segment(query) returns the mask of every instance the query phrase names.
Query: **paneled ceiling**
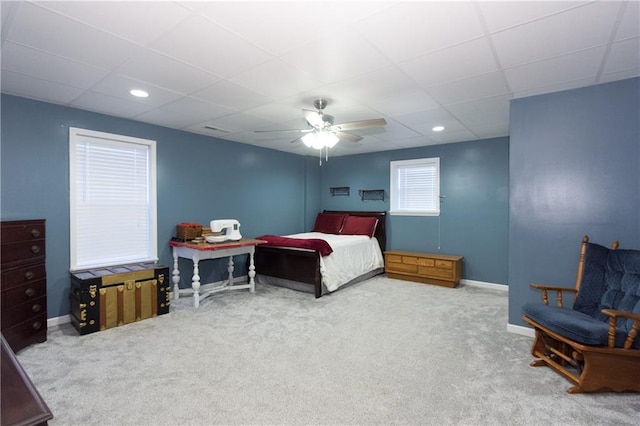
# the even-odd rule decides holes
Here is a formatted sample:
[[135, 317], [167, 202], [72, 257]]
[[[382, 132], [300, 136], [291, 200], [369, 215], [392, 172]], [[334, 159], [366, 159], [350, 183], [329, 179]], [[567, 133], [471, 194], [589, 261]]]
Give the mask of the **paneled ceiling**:
[[[5, 93], [297, 154], [314, 154], [290, 133], [257, 133], [253, 130], [308, 128], [301, 109], [313, 109], [313, 99], [324, 98], [329, 102], [325, 112], [334, 116], [336, 123], [383, 117], [387, 126], [353, 131], [364, 138], [358, 142], [340, 141], [330, 155], [344, 155], [504, 136], [509, 135], [509, 103], [511, 99], [640, 76], [640, 3], [633, 1], [449, 1], [328, 1], [104, 2], [1, 2], [2, 24], [1, 88]], [[135, 98], [128, 93], [135, 88], [147, 90], [148, 98]], [[432, 132], [434, 125], [446, 126], [443, 132]]]

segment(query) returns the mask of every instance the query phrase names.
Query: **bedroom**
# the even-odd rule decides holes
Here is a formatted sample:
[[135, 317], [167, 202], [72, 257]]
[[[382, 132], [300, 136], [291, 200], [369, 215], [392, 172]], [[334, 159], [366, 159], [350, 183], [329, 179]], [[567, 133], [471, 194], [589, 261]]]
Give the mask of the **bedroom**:
[[[508, 133], [494, 138], [332, 157], [319, 168], [317, 158], [248, 145], [6, 94], [2, 94], [2, 220], [19, 217], [47, 218], [48, 317], [52, 319], [68, 316], [69, 219], [68, 206], [68, 127], [74, 126], [158, 140], [158, 251], [161, 263], [170, 264], [169, 240], [177, 223], [187, 221], [206, 223], [213, 218], [234, 217], [241, 222], [244, 235], [287, 234], [308, 230], [319, 210], [388, 210], [388, 201], [361, 201], [356, 194], [360, 188], [389, 188], [388, 163], [392, 159], [439, 156], [448, 162], [442, 168], [445, 199], [440, 225], [441, 251], [465, 256], [464, 279], [509, 286], [509, 328], [521, 332], [520, 306], [538, 296], [528, 289], [530, 281], [561, 282], [573, 281], [577, 245], [585, 232], [598, 242], [619, 239], [625, 247], [640, 247], [640, 177], [638, 169], [640, 146], [637, 123], [639, 83], [637, 63], [624, 80], [598, 85], [596, 79], [573, 90], [512, 100]], [[429, 218], [389, 218], [389, 248], [437, 251], [438, 222]], [[351, 197], [330, 197], [330, 186], [351, 186]], [[215, 268], [207, 273], [219, 280], [225, 268]], [[7, 66], [3, 57], [3, 81]]]

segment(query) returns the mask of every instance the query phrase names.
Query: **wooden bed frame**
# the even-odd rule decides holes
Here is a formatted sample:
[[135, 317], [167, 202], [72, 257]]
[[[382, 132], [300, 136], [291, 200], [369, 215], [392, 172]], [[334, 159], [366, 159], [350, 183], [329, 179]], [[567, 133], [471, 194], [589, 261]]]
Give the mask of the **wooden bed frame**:
[[[255, 265], [257, 273], [261, 275], [314, 285], [315, 297], [318, 298], [322, 296], [322, 277], [320, 271], [320, 259], [319, 254], [315, 252], [277, 247], [257, 245], [255, 253]], [[386, 246], [386, 212], [346, 211], [335, 211], [325, 210], [324, 213], [332, 213], [347, 214], [352, 216], [375, 217], [379, 219], [374, 236], [377, 240], [384, 255]]]

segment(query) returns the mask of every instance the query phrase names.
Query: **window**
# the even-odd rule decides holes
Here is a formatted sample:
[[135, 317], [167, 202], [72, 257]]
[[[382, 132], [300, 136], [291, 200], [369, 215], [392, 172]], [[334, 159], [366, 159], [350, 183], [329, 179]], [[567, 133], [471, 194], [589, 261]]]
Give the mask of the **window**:
[[390, 162], [390, 215], [425, 215], [438, 216], [440, 212], [440, 187], [439, 158], [426, 158], [419, 159]]
[[70, 129], [70, 270], [77, 270], [104, 266], [157, 260], [156, 199], [156, 152], [155, 141], [135, 138], [75, 128]]

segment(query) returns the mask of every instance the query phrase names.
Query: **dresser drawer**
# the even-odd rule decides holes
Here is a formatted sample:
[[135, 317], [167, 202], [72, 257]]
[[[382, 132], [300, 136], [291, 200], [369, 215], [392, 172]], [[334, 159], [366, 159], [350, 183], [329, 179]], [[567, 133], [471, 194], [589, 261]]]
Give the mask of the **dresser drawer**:
[[1, 316], [3, 332], [5, 328], [11, 327], [19, 323], [26, 321], [35, 316], [45, 313], [46, 317], [47, 300], [45, 295], [18, 305], [7, 308], [3, 308]]
[[411, 273], [415, 273], [418, 271], [418, 267], [416, 264], [396, 263], [388, 262], [385, 266], [386, 270], [389, 271], [404, 272]]
[[47, 317], [46, 312], [10, 327], [5, 328], [3, 327], [2, 333], [14, 352], [16, 352], [31, 344], [45, 342], [47, 335]]
[[44, 261], [46, 253], [45, 252], [45, 240], [32, 240], [30, 241], [26, 241], [10, 243], [3, 242], [1, 248], [2, 264], [6, 265], [10, 264], [15, 265]]
[[36, 299], [42, 296], [46, 296], [46, 279], [40, 279], [42, 280], [32, 282], [18, 286], [2, 292], [2, 307], [3, 311], [10, 308]]
[[418, 267], [418, 273], [422, 275], [439, 278], [453, 278], [453, 270], [451, 269], [432, 268], [426, 267]]
[[17, 268], [13, 268], [2, 272], [1, 281], [2, 290], [10, 289], [10, 288], [41, 280], [46, 278], [46, 271], [44, 262]]
[[1, 240], [2, 244], [24, 241], [41, 240], [45, 240], [45, 224], [43, 220], [35, 220], [33, 221], [25, 221], [3, 222], [1, 229]]
[[433, 259], [417, 257], [407, 256], [402, 256], [403, 262], [403, 263], [412, 265], [427, 266], [432, 267], [436, 264], [435, 263]]

